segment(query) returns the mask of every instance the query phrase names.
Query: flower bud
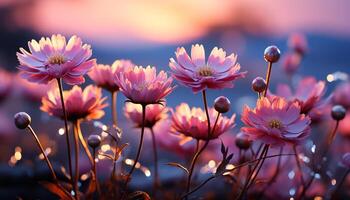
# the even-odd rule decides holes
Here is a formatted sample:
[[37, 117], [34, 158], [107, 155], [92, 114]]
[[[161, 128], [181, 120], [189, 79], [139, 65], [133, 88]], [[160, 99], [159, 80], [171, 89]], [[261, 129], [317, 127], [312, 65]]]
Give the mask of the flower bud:
[[252, 82], [252, 88], [255, 92], [260, 93], [265, 91], [267, 86], [265, 79], [264, 79], [260, 77], [256, 77]]
[[333, 119], [338, 121], [344, 119], [344, 118], [346, 114], [346, 109], [342, 106], [340, 105], [336, 105], [332, 107], [331, 115]]
[[90, 135], [88, 138], [88, 145], [92, 148], [97, 148], [101, 143], [101, 137], [98, 135]]
[[24, 129], [28, 127], [31, 123], [31, 118], [27, 113], [23, 112], [18, 112], [20, 113], [16, 113], [14, 117], [14, 121], [17, 128], [22, 129]]
[[236, 138], [235, 143], [237, 147], [244, 150], [249, 149], [252, 143], [252, 142], [247, 135], [241, 132], [237, 134]]
[[342, 162], [343, 164], [344, 165], [348, 168], [350, 168], [350, 152], [346, 153], [345, 153], [342, 158]]
[[216, 98], [214, 102], [214, 107], [217, 112], [221, 113], [225, 113], [229, 111], [230, 109], [231, 104], [228, 98], [224, 96], [220, 96]]
[[264, 57], [267, 62], [269, 62], [274, 63], [278, 61], [280, 57], [280, 50], [275, 46], [270, 46], [266, 48], [264, 52]]
[[288, 40], [288, 47], [294, 51], [301, 55], [304, 55], [308, 48], [307, 40], [306, 40], [305, 36], [299, 33], [295, 33], [291, 35]]

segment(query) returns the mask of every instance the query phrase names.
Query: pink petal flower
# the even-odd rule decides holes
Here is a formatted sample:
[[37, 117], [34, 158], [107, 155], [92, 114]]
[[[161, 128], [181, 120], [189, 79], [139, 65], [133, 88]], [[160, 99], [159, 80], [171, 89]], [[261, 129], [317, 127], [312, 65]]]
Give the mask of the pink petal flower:
[[[67, 114], [68, 120], [72, 121], [80, 119], [85, 119], [89, 120], [100, 119], [104, 114], [103, 108], [104, 108], [108, 105], [105, 103], [106, 97], [103, 98], [101, 89], [96, 87], [92, 85], [88, 85], [83, 91], [79, 86], [74, 86], [71, 90], [63, 92]], [[42, 106], [39, 108], [43, 111], [51, 115], [61, 118], [63, 118], [63, 114], [60, 97], [59, 90], [55, 89], [48, 92], [46, 96], [42, 98]]]
[[20, 52], [17, 52], [17, 57], [20, 64], [18, 68], [21, 72], [22, 77], [31, 82], [41, 83], [45, 84], [53, 79], [62, 78], [64, 82], [71, 85], [83, 83], [85, 81], [83, 77], [96, 63], [95, 59], [89, 60], [92, 54], [92, 51], [89, 45], [83, 44], [80, 38], [76, 36], [72, 36], [69, 40], [67, 44], [64, 36], [58, 34], [56, 35], [52, 35], [51, 39], [49, 38], [41, 38], [38, 42], [34, 40], [28, 42], [29, 52], [22, 48], [20, 48]]
[[136, 104], [140, 104], [145, 105], [158, 103], [163, 100], [166, 96], [172, 92], [174, 88], [172, 85], [172, 78], [168, 78], [166, 73], [164, 71], [160, 71], [158, 75], [155, 67], [148, 66], [145, 68], [141, 66], [136, 66], [129, 69], [124, 72], [115, 75], [117, 85], [118, 85], [122, 93], [132, 102]]
[[240, 65], [236, 63], [237, 56], [233, 54], [226, 57], [226, 52], [222, 49], [214, 48], [209, 56], [207, 63], [205, 61], [205, 51], [203, 45], [192, 45], [191, 52], [191, 57], [187, 54], [186, 50], [182, 47], [177, 49], [176, 53], [176, 61], [172, 58], [170, 59], [169, 66], [172, 71], [172, 76], [185, 86], [191, 87], [194, 93], [199, 92], [207, 88], [214, 89], [232, 88], [234, 80], [245, 77], [246, 72], [239, 72], [240, 68]]
[[[290, 101], [298, 102], [300, 104], [301, 108], [301, 113], [303, 113], [308, 114], [312, 109], [316, 108], [321, 105], [322, 101], [321, 100], [325, 92], [325, 82], [323, 81], [317, 81], [315, 78], [311, 77], [306, 77], [299, 81], [299, 83], [293, 93], [291, 88], [288, 85], [284, 84], [280, 84], [277, 86], [276, 95], [279, 96], [283, 97]], [[269, 94], [269, 96], [273, 96], [273, 94]]]
[[[166, 106], [159, 104], [152, 104], [146, 106], [145, 125], [145, 127], [151, 128], [159, 121], [168, 117], [167, 116], [168, 109]], [[125, 104], [124, 111], [125, 116], [130, 120], [137, 126], [135, 127], [141, 127], [142, 125], [142, 106], [139, 104], [135, 104], [130, 102]]]
[[263, 98], [258, 100], [256, 108], [252, 109], [247, 106], [244, 107], [242, 115], [242, 121], [246, 126], [241, 129], [241, 131], [247, 134], [253, 139], [262, 141], [264, 143], [278, 146], [287, 143], [297, 144], [301, 142], [309, 135], [310, 131], [310, 125], [311, 121], [309, 117], [305, 116], [304, 114], [300, 114], [300, 105], [296, 103], [290, 102], [283, 98], [279, 97], [275, 97], [273, 98]]
[[[176, 134], [181, 134], [200, 140], [206, 140], [208, 137], [208, 124], [206, 114], [202, 109], [194, 107], [190, 109], [187, 103], [183, 103], [177, 106], [175, 111], [172, 110], [172, 132]], [[235, 118], [235, 114], [231, 116], [233, 117], [229, 118], [222, 116], [220, 117], [215, 128], [214, 132], [212, 132], [209, 139], [215, 139], [235, 126], [234, 122]], [[213, 131], [215, 119], [216, 119], [217, 113], [214, 108], [209, 108], [209, 114], [211, 122], [211, 131]]]
[[116, 83], [115, 78], [116, 74], [118, 74], [125, 71], [129, 68], [134, 66], [134, 65], [131, 61], [127, 60], [117, 60], [111, 65], [113, 66], [99, 64], [94, 66], [88, 74], [88, 75], [95, 83], [97, 85], [111, 92], [118, 91], [119, 89], [118, 85]]

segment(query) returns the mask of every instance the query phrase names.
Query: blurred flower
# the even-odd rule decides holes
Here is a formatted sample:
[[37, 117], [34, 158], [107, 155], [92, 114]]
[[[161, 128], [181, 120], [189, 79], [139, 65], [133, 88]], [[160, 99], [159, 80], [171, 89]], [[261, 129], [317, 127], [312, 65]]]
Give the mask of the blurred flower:
[[15, 131], [13, 123], [13, 119], [6, 114], [8, 114], [6, 111], [2, 110], [0, 110], [0, 143], [4, 143], [7, 142], [12, 139], [16, 138]]
[[292, 50], [301, 55], [305, 54], [307, 52], [308, 48], [308, 46], [306, 38], [303, 34], [299, 33], [293, 33], [288, 39], [288, 47]]
[[11, 91], [12, 83], [12, 74], [11, 74], [5, 70], [1, 69], [0, 70], [0, 102], [2, 102], [8, 95]]
[[338, 132], [344, 136], [349, 137], [350, 137], [350, 111], [348, 111], [345, 117], [342, 121], [340, 121], [338, 128]]
[[[190, 109], [187, 103], [183, 103], [176, 107], [176, 112], [172, 111], [172, 133], [183, 134], [186, 136], [192, 137], [199, 140], [206, 140], [208, 137], [208, 124], [206, 114], [202, 109], [194, 107]], [[209, 115], [211, 123], [211, 130], [212, 132], [209, 139], [215, 139], [235, 126], [234, 122], [235, 118], [235, 113], [229, 118], [223, 116], [219, 117], [217, 124], [215, 128], [214, 133], [213, 131], [214, 123], [217, 116], [217, 111], [213, 108], [209, 108]]]
[[15, 77], [16, 82], [15, 87], [15, 92], [16, 94], [21, 96], [27, 100], [36, 101], [41, 101], [42, 97], [46, 95], [49, 90], [53, 88], [53, 85], [57, 86], [57, 83], [51, 82], [50, 82], [47, 84], [39, 84], [34, 82], [30, 82], [27, 80], [20, 77], [19, 74]]
[[336, 87], [333, 93], [332, 102], [335, 104], [339, 104], [343, 106], [347, 109], [349, 109], [350, 107], [350, 82], [344, 82]]
[[348, 168], [350, 168], [350, 152], [346, 153], [345, 153], [342, 158], [342, 163]]
[[301, 56], [299, 54], [293, 53], [288, 53], [284, 58], [282, 63], [282, 67], [286, 74], [291, 75], [293, 75], [299, 68], [301, 60]]
[[143, 105], [159, 103], [164, 98], [173, 91], [174, 87], [171, 86], [172, 82], [172, 78], [168, 78], [166, 73], [161, 70], [157, 76], [156, 68], [148, 66], [145, 68], [141, 66], [136, 66], [122, 73], [116, 74], [116, 82], [120, 89], [123, 94], [132, 102], [136, 104], [143, 104]]
[[172, 123], [170, 119], [164, 119], [155, 124], [153, 130], [157, 139], [157, 142], [161, 148], [177, 154], [180, 156], [185, 156], [189, 154], [189, 153], [193, 153], [195, 149], [195, 146], [191, 137], [189, 137], [182, 135], [178, 135], [171, 133], [171, 128], [170, 124]]
[[81, 39], [76, 36], [72, 36], [66, 44], [66, 37], [59, 35], [52, 35], [51, 39], [42, 37], [39, 42], [33, 40], [28, 42], [29, 52], [22, 48], [20, 48], [20, 52], [17, 52], [17, 57], [20, 63], [18, 69], [21, 70], [21, 76], [29, 81], [39, 83], [47, 83], [53, 79], [62, 78], [64, 82], [71, 85], [83, 83], [85, 80], [83, 75], [87, 73], [96, 63], [95, 59], [88, 60], [92, 54], [92, 50], [90, 49], [90, 45], [84, 44], [83, 46]]
[[[152, 104], [146, 106], [145, 125], [145, 127], [147, 127], [151, 128], [159, 121], [163, 119], [167, 118], [168, 107], [167, 109], [166, 106], [159, 104]], [[136, 124], [137, 128], [142, 126], [142, 106], [139, 104], [135, 104], [130, 102], [125, 104], [124, 113], [126, 117]]]
[[237, 58], [237, 55], [232, 54], [226, 57], [226, 53], [223, 49], [215, 47], [211, 52], [211, 53], [206, 64], [205, 59], [205, 51], [203, 45], [192, 45], [191, 53], [191, 57], [187, 54], [186, 50], [182, 47], [177, 49], [176, 54], [176, 61], [172, 58], [170, 59], [169, 66], [172, 70], [173, 76], [177, 80], [184, 85], [192, 88], [193, 92], [199, 92], [207, 88], [213, 89], [232, 88], [234, 80], [245, 77], [246, 72], [239, 72], [241, 66], [236, 62]]
[[[92, 85], [88, 85], [83, 91], [79, 86], [74, 86], [71, 90], [63, 92], [67, 114], [68, 120], [72, 121], [80, 119], [88, 119], [86, 120], [100, 119], [104, 114], [103, 108], [108, 105], [104, 103], [107, 98], [102, 98], [102, 93], [101, 89]], [[63, 114], [62, 109], [60, 97], [58, 88], [48, 92], [47, 96], [42, 98], [42, 105], [40, 109], [45, 112], [56, 117], [63, 118]]]
[[258, 99], [256, 108], [252, 109], [247, 106], [244, 107], [242, 115], [242, 120], [246, 126], [241, 129], [241, 131], [249, 135], [253, 139], [260, 140], [266, 144], [277, 145], [282, 145], [286, 143], [292, 143], [294, 144], [302, 142], [310, 133], [310, 125], [311, 121], [309, 117], [305, 116], [304, 114], [300, 114], [300, 107], [297, 103], [289, 102], [283, 98], [279, 97], [270, 98], [272, 99], [266, 98]]
[[287, 100], [296, 102], [300, 105], [301, 109], [301, 113], [307, 114], [310, 111], [321, 103], [320, 101], [323, 96], [325, 92], [325, 82], [323, 81], [318, 81], [313, 77], [307, 77], [300, 80], [299, 84], [298, 84], [294, 94], [293, 95], [292, 90], [288, 85], [284, 84], [280, 84], [277, 86], [276, 95], [279, 96], [286, 98]]
[[120, 90], [118, 86], [115, 82], [115, 75], [125, 71], [126, 70], [130, 67], [132, 67], [135, 65], [129, 60], [116, 60], [112, 65], [112, 66], [100, 64], [94, 66], [88, 74], [89, 77], [94, 81], [96, 85], [105, 89], [112, 92]]

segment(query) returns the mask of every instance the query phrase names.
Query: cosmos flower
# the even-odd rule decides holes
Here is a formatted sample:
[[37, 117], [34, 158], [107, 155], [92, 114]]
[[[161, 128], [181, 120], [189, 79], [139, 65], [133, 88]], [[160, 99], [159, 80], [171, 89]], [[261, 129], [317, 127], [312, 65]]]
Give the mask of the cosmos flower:
[[345, 82], [337, 86], [333, 93], [332, 100], [332, 101], [334, 104], [338, 104], [343, 106], [347, 109], [349, 109], [350, 107], [350, 82]]
[[[146, 106], [145, 125], [145, 127], [151, 128], [159, 121], [168, 117], [167, 116], [168, 109], [166, 106], [159, 104], [152, 104]], [[125, 116], [129, 119], [138, 127], [142, 127], [142, 107], [140, 104], [136, 104], [129, 102], [125, 104], [124, 112]]]
[[219, 49], [216, 47], [212, 50], [207, 62], [205, 62], [205, 51], [203, 45], [197, 45], [192, 45], [191, 53], [191, 57], [187, 54], [186, 50], [182, 47], [177, 49], [176, 53], [176, 61], [172, 58], [170, 59], [169, 66], [172, 70], [172, 74], [174, 78], [184, 85], [192, 88], [193, 92], [199, 92], [207, 88], [214, 89], [233, 88], [233, 81], [239, 78], [243, 78], [247, 72], [239, 72], [240, 66], [236, 61], [238, 55], [232, 54], [226, 57], [226, 53], [223, 49]]
[[18, 68], [21, 72], [21, 76], [29, 81], [44, 84], [49, 82], [50, 80], [55, 79], [62, 78], [65, 83], [73, 85], [83, 83], [85, 80], [83, 76], [85, 74], [96, 64], [96, 60], [94, 59], [89, 60], [92, 54], [91, 45], [83, 44], [80, 38], [72, 35], [67, 44], [65, 36], [59, 35], [52, 35], [51, 39], [42, 37], [39, 42], [33, 40], [28, 42], [29, 52], [22, 48], [20, 48], [20, 52], [17, 52], [17, 57], [20, 64]]
[[338, 132], [342, 135], [346, 137], [350, 137], [350, 112], [349, 110], [346, 114], [345, 118], [344, 119], [340, 121], [338, 128]]
[[282, 67], [286, 74], [291, 75], [293, 75], [299, 68], [301, 60], [301, 58], [300, 54], [292, 53], [287, 53], [283, 60]]
[[40, 102], [43, 96], [44, 97], [47, 93], [47, 92], [51, 90], [52, 88], [56, 87], [57, 83], [55, 83], [52, 81], [47, 84], [39, 84], [34, 82], [30, 82], [27, 80], [20, 77], [19, 74], [15, 77], [15, 79], [17, 84], [15, 84], [15, 93], [20, 96], [28, 100], [36, 102]]
[[308, 46], [306, 37], [303, 34], [299, 33], [293, 33], [288, 39], [288, 47], [295, 52], [301, 55], [305, 54], [308, 50]]
[[[317, 81], [315, 78], [311, 77], [306, 77], [299, 81], [299, 83], [296, 88], [294, 94], [293, 94], [292, 90], [289, 86], [285, 84], [281, 84], [277, 85], [276, 95], [279, 96], [286, 98], [287, 100], [296, 102], [300, 105], [301, 109], [301, 113], [307, 114], [308, 113], [314, 108], [318, 106], [321, 102], [321, 98], [322, 98], [325, 92], [325, 82], [323, 81]], [[272, 95], [270, 94], [270, 96], [274, 96]]]
[[114, 92], [119, 90], [118, 86], [115, 82], [115, 75], [125, 71], [126, 70], [130, 67], [132, 67], [135, 65], [129, 60], [116, 60], [112, 65], [112, 66], [100, 64], [94, 66], [88, 74], [89, 77], [94, 81], [96, 85], [105, 89], [111, 92]]
[[164, 98], [173, 91], [174, 87], [171, 86], [172, 82], [172, 78], [168, 78], [166, 73], [164, 71], [160, 71], [158, 75], [155, 67], [148, 66], [145, 68], [141, 66], [136, 66], [122, 73], [116, 74], [116, 82], [120, 89], [123, 94], [132, 102], [136, 104], [140, 104], [144, 105], [153, 104], [159, 103]]
[[[71, 90], [63, 92], [67, 114], [68, 120], [72, 121], [82, 119], [93, 120], [100, 119], [104, 114], [103, 108], [104, 108], [108, 105], [103, 102], [107, 99], [102, 97], [102, 93], [101, 89], [92, 85], [88, 85], [83, 91], [79, 86], [74, 86]], [[45, 112], [56, 117], [63, 118], [63, 114], [60, 97], [58, 88], [48, 92], [47, 96], [42, 98], [42, 105], [40, 109]]]
[[[172, 113], [172, 132], [176, 134], [181, 134], [200, 140], [208, 140], [208, 124], [206, 114], [201, 108], [194, 107], [190, 110], [189, 104], [183, 103], [176, 107], [175, 113], [173, 110]], [[214, 132], [212, 132], [209, 139], [216, 139], [221, 135], [228, 131], [235, 126], [234, 122], [235, 118], [234, 114], [229, 118], [222, 116], [219, 117], [217, 124], [215, 128]], [[209, 115], [211, 123], [211, 131], [213, 131], [214, 123], [217, 116], [217, 111], [213, 108], [209, 108]]]
[[0, 69], [0, 102], [1, 102], [8, 96], [11, 91], [12, 85], [12, 74], [2, 69]]
[[155, 136], [157, 139], [157, 143], [160, 147], [161, 148], [170, 152], [175, 153], [178, 155], [186, 158], [188, 154], [192, 154], [195, 150], [195, 144], [194, 140], [190, 137], [185, 136], [181, 134], [182, 135], [179, 135], [171, 133], [171, 119], [166, 118], [166, 119], [161, 120], [155, 124], [153, 129], [154, 131]]
[[288, 143], [296, 144], [304, 141], [304, 139], [310, 134], [310, 125], [311, 121], [309, 117], [305, 116], [305, 114], [300, 114], [300, 106], [295, 102], [289, 102], [285, 99], [280, 97], [276, 97], [272, 98], [263, 98], [258, 100], [256, 108], [252, 109], [247, 106], [244, 107], [241, 119], [245, 125], [241, 130], [250, 136], [252, 140], [259, 140], [266, 144], [277, 145], [281, 145]]

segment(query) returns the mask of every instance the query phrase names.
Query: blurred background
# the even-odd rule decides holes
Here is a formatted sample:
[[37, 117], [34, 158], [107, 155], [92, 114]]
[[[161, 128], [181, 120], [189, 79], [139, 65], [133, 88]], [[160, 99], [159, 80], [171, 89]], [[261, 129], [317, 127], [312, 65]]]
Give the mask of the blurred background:
[[[31, 136], [22, 131], [17, 131], [13, 124], [13, 116], [16, 112], [23, 111], [30, 113], [42, 141], [49, 149], [56, 162], [66, 162], [57, 153], [62, 138], [58, 132], [63, 124], [39, 110], [41, 97], [46, 91], [43, 85], [41, 89], [29, 86], [15, 76], [6, 73], [16, 74], [18, 62], [15, 54], [21, 46], [27, 49], [27, 42], [32, 39], [38, 40], [43, 36], [60, 33], [68, 37], [75, 35], [82, 37], [84, 43], [92, 44], [93, 56], [101, 64], [112, 64], [115, 59], [130, 59], [138, 65], [152, 65], [169, 72], [168, 63], [178, 46], [183, 46], [189, 51], [192, 44], [199, 43], [204, 45], [208, 56], [212, 48], [216, 46], [224, 48], [229, 53], [236, 53], [243, 72], [248, 70], [248, 76], [244, 79], [237, 81], [234, 89], [208, 92], [210, 103], [219, 95], [227, 95], [234, 104], [233, 111], [237, 113], [238, 117], [243, 103], [254, 104], [255, 95], [250, 88], [250, 83], [255, 76], [265, 76], [266, 64], [263, 58], [263, 51], [269, 45], [278, 45], [283, 55], [288, 51], [287, 44], [288, 37], [294, 33], [304, 34], [308, 43], [308, 51], [301, 64], [300, 74], [313, 76], [321, 80], [328, 80], [327, 87], [331, 90], [335, 84], [331, 76], [335, 72], [350, 73], [350, 14], [348, 10], [350, 2], [346, 0], [305, 0], [282, 1], [238, 0], [130, 0], [126, 1], [112, 0], [51, 0], [47, 1], [33, 0], [0, 0], [0, 68], [7, 71], [2, 73], [0, 79], [0, 89], [4, 88], [0, 108], [0, 179], [18, 183], [17, 177], [27, 177], [29, 183], [37, 177], [32, 174], [43, 174], [35, 163], [41, 163], [36, 146], [31, 141]], [[180, 85], [167, 99], [169, 106], [175, 106], [184, 101], [193, 106], [201, 106], [201, 96]], [[283, 72], [280, 62], [274, 65], [272, 76], [272, 90], [276, 82], [287, 82], [288, 78]], [[125, 119], [122, 113], [122, 106], [119, 106], [118, 114], [123, 128], [132, 126], [124, 123]], [[106, 109], [106, 114], [102, 121], [106, 123], [110, 121], [110, 112]], [[16, 187], [0, 189], [0, 196], [4, 194], [4, 190], [16, 192]], [[90, 127], [88, 134], [100, 131]], [[118, 104], [123, 105], [124, 98], [120, 96]], [[134, 136], [138, 134], [128, 134], [126, 138]], [[87, 78], [87, 84], [92, 82]]]

